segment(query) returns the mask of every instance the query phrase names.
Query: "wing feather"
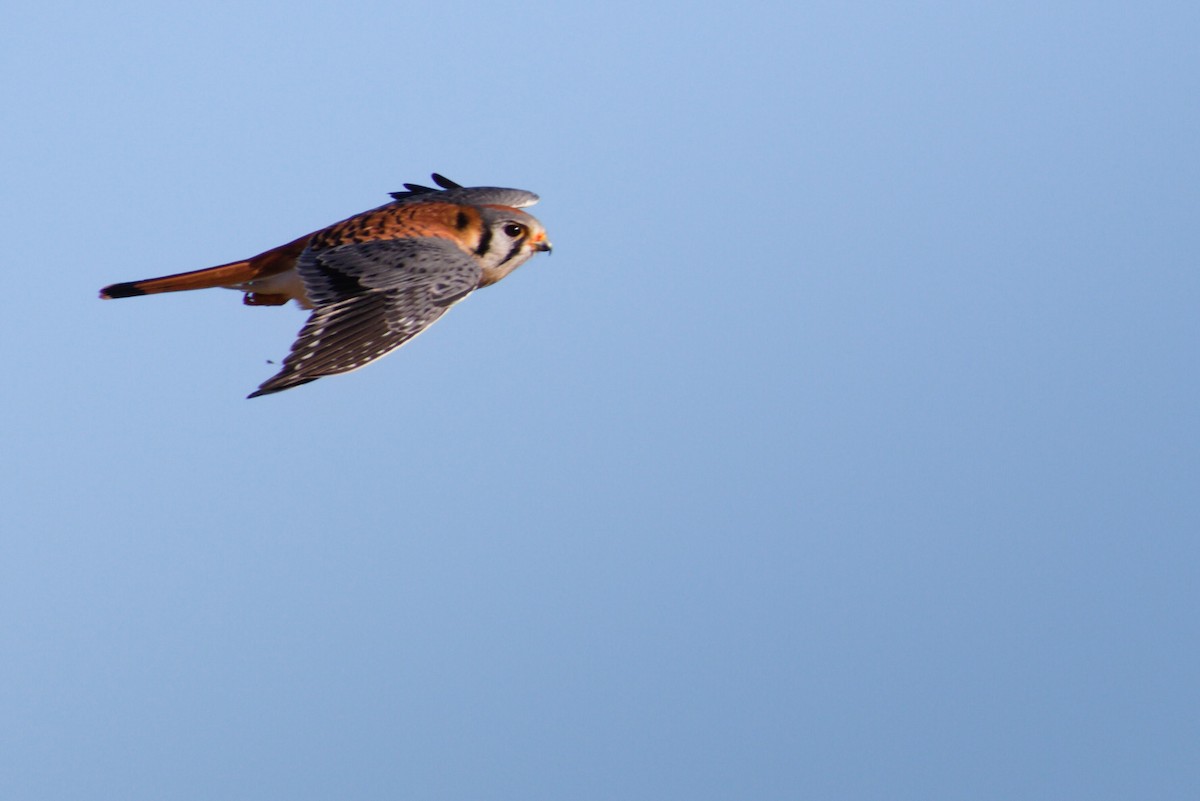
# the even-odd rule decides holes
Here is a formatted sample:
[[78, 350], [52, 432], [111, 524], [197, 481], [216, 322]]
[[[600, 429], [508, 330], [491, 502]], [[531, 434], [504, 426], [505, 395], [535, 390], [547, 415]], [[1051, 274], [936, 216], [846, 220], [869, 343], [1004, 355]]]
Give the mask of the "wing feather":
[[539, 201], [539, 195], [525, 190], [497, 187], [464, 187], [434, 172], [432, 179], [439, 189], [418, 184], [404, 183], [406, 191], [389, 193], [395, 201], [404, 203], [437, 201], [442, 202], [453, 202], [471, 205], [498, 205], [521, 208], [533, 205]]
[[403, 345], [441, 317], [450, 306], [477, 288], [482, 272], [473, 259], [448, 240], [431, 238], [379, 241], [339, 246], [318, 252], [304, 252], [297, 268], [316, 307], [300, 332], [279, 373], [261, 385], [250, 397], [281, 391], [324, 376], [356, 370]]

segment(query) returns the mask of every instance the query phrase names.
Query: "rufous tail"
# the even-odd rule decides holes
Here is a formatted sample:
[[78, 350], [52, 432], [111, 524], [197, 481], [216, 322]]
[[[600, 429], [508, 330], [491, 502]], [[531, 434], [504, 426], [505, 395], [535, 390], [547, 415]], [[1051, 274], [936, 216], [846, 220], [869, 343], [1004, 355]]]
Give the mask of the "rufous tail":
[[123, 298], [151, 294], [219, 287], [235, 287], [240, 284], [282, 272], [293, 267], [296, 260], [305, 248], [312, 234], [308, 234], [284, 245], [262, 253], [250, 259], [203, 269], [137, 281], [112, 284], [100, 290], [100, 299]]
[[161, 277], [109, 285], [100, 290], [100, 298], [105, 299], [123, 298], [151, 294], [235, 285], [253, 279], [257, 273], [248, 260], [224, 265]]

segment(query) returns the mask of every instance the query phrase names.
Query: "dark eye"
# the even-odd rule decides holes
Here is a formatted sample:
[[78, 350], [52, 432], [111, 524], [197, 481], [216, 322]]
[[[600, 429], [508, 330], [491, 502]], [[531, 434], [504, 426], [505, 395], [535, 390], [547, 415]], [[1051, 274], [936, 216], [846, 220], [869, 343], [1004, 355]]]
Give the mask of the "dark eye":
[[509, 223], [504, 225], [503, 230], [504, 234], [511, 238], [517, 238], [525, 234], [526, 230], [525, 226], [515, 223]]

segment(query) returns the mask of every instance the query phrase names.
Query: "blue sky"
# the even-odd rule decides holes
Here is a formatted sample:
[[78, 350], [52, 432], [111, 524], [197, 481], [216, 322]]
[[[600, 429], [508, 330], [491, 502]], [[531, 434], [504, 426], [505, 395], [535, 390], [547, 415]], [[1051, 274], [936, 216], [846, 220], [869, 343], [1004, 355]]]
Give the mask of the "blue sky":
[[[463, 799], [1192, 799], [1200, 791], [1197, 590], [1200, 150], [1200, 11], [1187, 3], [641, 4], [352, 3], [71, 4], [22, 2], [8, 12], [3, 88], [7, 287], [0, 521], [0, 781], [11, 799], [412, 798]], [[532, 189], [556, 250], [460, 305], [415, 342], [365, 370], [249, 402], [243, 397], [273, 372], [305, 318], [297, 308], [247, 308], [225, 290], [98, 302], [99, 286], [241, 259], [361, 210], [435, 170], [460, 182]]]

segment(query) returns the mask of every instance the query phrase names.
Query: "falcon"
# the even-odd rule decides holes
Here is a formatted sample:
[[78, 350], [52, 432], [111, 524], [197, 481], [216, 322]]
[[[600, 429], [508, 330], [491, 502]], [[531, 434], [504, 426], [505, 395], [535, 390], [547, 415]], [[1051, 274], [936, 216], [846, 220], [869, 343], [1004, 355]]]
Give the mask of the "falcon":
[[435, 173], [432, 177], [437, 188], [405, 183], [405, 191], [391, 193], [392, 202], [356, 215], [245, 260], [194, 271], [107, 286], [99, 294], [104, 299], [219, 287], [243, 291], [246, 306], [278, 306], [293, 300], [311, 313], [277, 374], [260, 385], [250, 398], [286, 390], [325, 376], [353, 371], [375, 361], [415, 337], [471, 292], [498, 282], [535, 254], [552, 250], [542, 223], [522, 209], [538, 202], [538, 195], [525, 190], [493, 187], [464, 187]]

